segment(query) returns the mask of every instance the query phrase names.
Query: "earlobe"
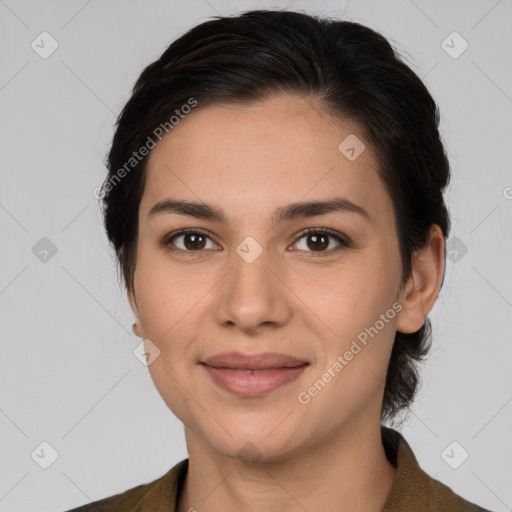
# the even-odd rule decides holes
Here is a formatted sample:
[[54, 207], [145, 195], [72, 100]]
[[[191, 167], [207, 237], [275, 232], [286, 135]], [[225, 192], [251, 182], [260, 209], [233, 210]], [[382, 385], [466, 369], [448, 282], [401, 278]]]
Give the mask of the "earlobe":
[[[135, 335], [139, 337], [143, 338], [142, 330], [141, 329], [139, 316], [138, 309], [133, 288], [134, 286], [134, 282], [132, 283], [126, 282], [126, 288], [127, 296], [130, 307], [135, 317], [135, 321], [132, 326], [132, 330]], [[122, 263], [124, 258], [124, 246], [122, 246], [119, 251], [118, 257], [120, 262]]]
[[143, 338], [144, 337], [141, 331], [140, 326], [137, 321], [132, 326], [132, 330], [135, 335], [141, 338]]
[[128, 301], [131, 309], [135, 317], [135, 321], [132, 326], [132, 330], [135, 335], [139, 337], [143, 338], [142, 330], [141, 329], [138, 308], [132, 286], [127, 286], [126, 288]]
[[140, 320], [139, 318], [138, 309], [133, 291], [131, 288], [127, 288], [127, 295], [130, 306], [135, 317], [135, 321], [132, 327], [133, 333], [137, 336], [143, 338], [143, 336], [140, 325]]
[[401, 292], [399, 302], [403, 306], [397, 318], [396, 330], [403, 333], [414, 333], [422, 327], [437, 298], [442, 281], [445, 263], [444, 250], [444, 236], [439, 226], [433, 224], [430, 229], [429, 236], [425, 247], [415, 252], [412, 258], [412, 269], [411, 274]]

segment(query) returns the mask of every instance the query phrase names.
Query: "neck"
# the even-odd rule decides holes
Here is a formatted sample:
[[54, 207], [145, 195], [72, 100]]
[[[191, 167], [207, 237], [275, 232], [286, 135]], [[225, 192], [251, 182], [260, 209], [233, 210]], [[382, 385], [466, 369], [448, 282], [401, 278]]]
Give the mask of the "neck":
[[253, 465], [242, 462], [238, 459], [226, 456], [215, 450], [195, 433], [186, 427], [186, 435], [189, 458], [188, 472], [179, 499], [177, 512], [186, 512], [194, 509], [200, 512], [227, 512], [245, 510], [256, 512], [310, 510], [321, 510], [325, 512], [382, 512], [396, 476], [396, 470], [386, 457], [381, 439], [380, 423], [373, 422], [371, 428], [347, 428], [333, 437], [283, 460], [266, 461], [264, 457]]

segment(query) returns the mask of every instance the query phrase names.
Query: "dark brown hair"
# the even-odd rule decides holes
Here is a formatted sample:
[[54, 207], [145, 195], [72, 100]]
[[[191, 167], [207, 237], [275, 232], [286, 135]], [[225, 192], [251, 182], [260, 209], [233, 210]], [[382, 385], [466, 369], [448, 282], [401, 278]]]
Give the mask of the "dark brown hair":
[[[446, 238], [451, 224], [442, 194], [449, 180], [449, 165], [438, 130], [439, 114], [437, 106], [423, 83], [382, 35], [358, 23], [326, 19], [295, 12], [256, 10], [232, 17], [219, 17], [196, 26], [171, 44], [158, 59], [144, 69], [118, 119], [111, 149], [106, 162], [109, 173], [102, 187], [102, 196], [106, 232], [118, 258], [121, 273], [128, 288], [132, 286], [137, 253], [138, 211], [144, 188], [147, 156], [141, 156], [143, 146], [150, 148], [160, 126], [172, 129], [171, 117], [181, 117], [183, 106], [195, 101], [198, 108], [217, 102], [248, 103], [262, 100], [279, 91], [318, 98], [327, 111], [355, 122], [377, 155], [380, 174], [393, 202], [403, 269], [403, 283], [410, 276], [412, 252], [425, 246], [430, 226], [437, 223]], [[382, 411], [382, 419], [392, 419], [398, 412], [411, 404], [419, 382], [417, 364], [430, 348], [430, 323], [427, 318], [423, 327], [414, 334], [396, 333], [386, 379]]]

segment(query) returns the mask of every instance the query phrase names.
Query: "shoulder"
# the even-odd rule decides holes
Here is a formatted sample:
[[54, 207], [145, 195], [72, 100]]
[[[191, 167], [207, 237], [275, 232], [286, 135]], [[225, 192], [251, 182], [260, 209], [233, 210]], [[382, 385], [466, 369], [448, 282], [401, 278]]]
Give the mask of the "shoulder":
[[446, 485], [428, 475], [419, 465], [412, 449], [401, 434], [387, 427], [383, 427], [382, 438], [387, 457], [397, 469], [396, 477], [385, 508], [383, 512], [398, 512], [414, 510], [425, 512], [491, 512], [466, 500]]
[[157, 510], [159, 506], [166, 510], [174, 510], [176, 502], [176, 498], [186, 473], [188, 465], [188, 458], [178, 463], [162, 476], [155, 480], [126, 490], [120, 493], [71, 509], [65, 512], [147, 512]]

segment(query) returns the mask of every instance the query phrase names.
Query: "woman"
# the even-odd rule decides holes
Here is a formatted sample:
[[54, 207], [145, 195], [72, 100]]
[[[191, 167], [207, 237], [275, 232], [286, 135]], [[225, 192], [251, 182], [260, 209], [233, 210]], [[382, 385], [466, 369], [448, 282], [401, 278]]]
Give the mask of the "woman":
[[135, 319], [134, 332], [144, 340], [144, 356], [152, 378], [165, 403], [184, 424], [189, 457], [159, 479], [74, 510], [145, 511], [383, 511], [482, 511], [421, 470], [406, 440], [396, 431], [381, 425], [412, 404], [418, 380], [416, 364], [428, 351], [430, 339], [429, 313], [442, 285], [449, 218], [442, 194], [449, 180], [449, 165], [438, 133], [438, 108], [420, 79], [400, 60], [383, 36], [357, 23], [324, 20], [293, 12], [253, 11], [234, 18], [219, 18], [199, 25], [171, 44], [159, 59], [144, 70], [120, 116], [108, 160], [109, 175], [102, 188], [106, 231], [117, 255]]

